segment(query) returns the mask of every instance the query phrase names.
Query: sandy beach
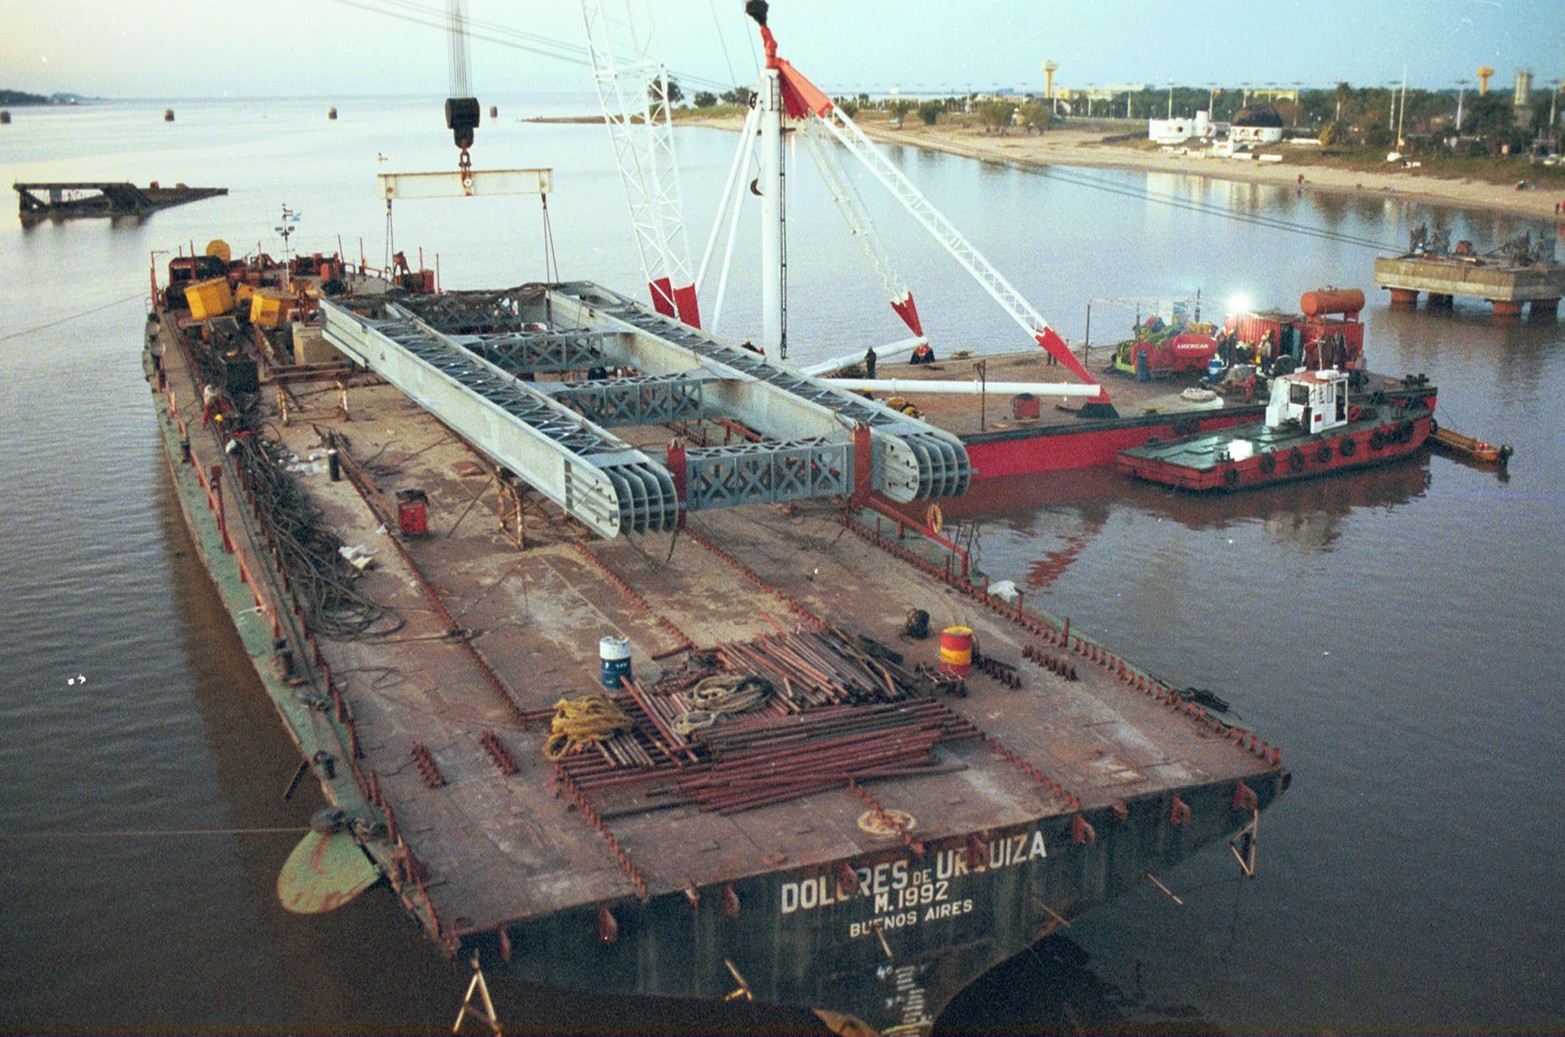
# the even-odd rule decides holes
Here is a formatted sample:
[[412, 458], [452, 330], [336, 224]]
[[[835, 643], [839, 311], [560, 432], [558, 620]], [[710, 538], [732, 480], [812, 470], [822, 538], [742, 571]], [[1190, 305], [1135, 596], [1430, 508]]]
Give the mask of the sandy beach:
[[[1104, 130], [1065, 128], [1034, 135], [1019, 131], [1002, 135], [964, 126], [909, 124], [895, 129], [874, 118], [858, 123], [867, 135], [876, 141], [926, 148], [986, 161], [1008, 162], [1026, 166], [1060, 165], [1145, 170], [1294, 187], [1307, 191], [1325, 191], [1394, 197], [1463, 207], [1503, 211], [1546, 220], [1558, 219], [1555, 206], [1565, 199], [1565, 190], [1516, 189], [1514, 185], [1438, 177], [1394, 166], [1383, 172], [1289, 163], [1287, 146], [1276, 148], [1283, 162], [1263, 162], [1140, 149], [1121, 143], [1106, 143]], [[686, 115], [681, 122], [738, 130], [743, 123], [736, 117], [705, 118]]]

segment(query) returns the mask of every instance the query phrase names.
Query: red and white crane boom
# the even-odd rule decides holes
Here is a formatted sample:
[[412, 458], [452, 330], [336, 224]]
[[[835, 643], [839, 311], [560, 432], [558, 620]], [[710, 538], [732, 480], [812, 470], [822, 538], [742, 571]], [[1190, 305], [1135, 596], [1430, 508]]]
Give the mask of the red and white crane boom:
[[652, 21], [645, 5], [631, 0], [582, 0], [581, 6], [596, 87], [624, 188], [637, 246], [655, 309], [699, 328], [699, 307], [690, 267], [673, 146], [667, 71], [657, 59]]
[[[780, 137], [780, 117], [817, 122], [870, 171], [1031, 337], [1084, 383], [1099, 387], [1092, 404], [1112, 406], [1107, 394], [1038, 311], [912, 183], [824, 93], [777, 53], [777, 42], [768, 25], [766, 0], [748, 0], [745, 11], [757, 22], [766, 54], [766, 68], [762, 78], [762, 111], [776, 111], [779, 125], [773, 132]], [[767, 252], [766, 230], [763, 222], [763, 297], [774, 270], [779, 277], [786, 264]], [[768, 152], [763, 146], [761, 187], [764, 202], [769, 179], [777, 181], [780, 207], [780, 172], [767, 170]], [[768, 309], [777, 308], [777, 301], [766, 299]], [[768, 93], [774, 91], [775, 103], [769, 104]], [[763, 143], [767, 129], [763, 121]]]

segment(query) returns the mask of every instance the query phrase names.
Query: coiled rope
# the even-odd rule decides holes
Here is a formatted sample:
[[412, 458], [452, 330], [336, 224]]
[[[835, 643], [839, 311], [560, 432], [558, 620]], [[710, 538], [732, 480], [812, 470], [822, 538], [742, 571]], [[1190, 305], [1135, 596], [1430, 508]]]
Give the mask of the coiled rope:
[[675, 732], [683, 736], [711, 727], [723, 716], [750, 712], [762, 707], [773, 691], [769, 682], [761, 678], [738, 674], [707, 676], [687, 696], [693, 707], [674, 718], [672, 725]]
[[555, 705], [556, 713], [551, 724], [551, 735], [543, 750], [545, 757], [552, 760], [593, 747], [632, 727], [632, 720], [602, 692], [596, 692], [574, 699], [560, 699]]

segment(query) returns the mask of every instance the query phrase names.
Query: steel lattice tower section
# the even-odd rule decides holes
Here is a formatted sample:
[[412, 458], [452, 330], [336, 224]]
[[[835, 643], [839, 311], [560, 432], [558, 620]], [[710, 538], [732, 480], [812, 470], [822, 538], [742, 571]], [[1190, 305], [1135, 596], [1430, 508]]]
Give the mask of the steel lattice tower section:
[[582, 11], [596, 87], [624, 188], [642, 266], [648, 279], [653, 306], [658, 312], [699, 328], [701, 322], [689, 259], [673, 145], [667, 71], [657, 59], [650, 13], [632, 0], [582, 0]]

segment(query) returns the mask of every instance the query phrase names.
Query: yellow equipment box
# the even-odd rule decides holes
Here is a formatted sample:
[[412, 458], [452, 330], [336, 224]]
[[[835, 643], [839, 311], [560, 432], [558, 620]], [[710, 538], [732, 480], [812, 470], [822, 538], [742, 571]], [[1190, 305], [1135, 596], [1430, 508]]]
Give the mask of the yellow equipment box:
[[194, 320], [204, 320], [228, 313], [233, 309], [234, 303], [227, 278], [223, 277], [192, 283], [185, 288], [185, 296]]
[[250, 320], [253, 325], [265, 328], [276, 328], [288, 322], [298, 307], [294, 296], [264, 290], [255, 292], [251, 301]]

